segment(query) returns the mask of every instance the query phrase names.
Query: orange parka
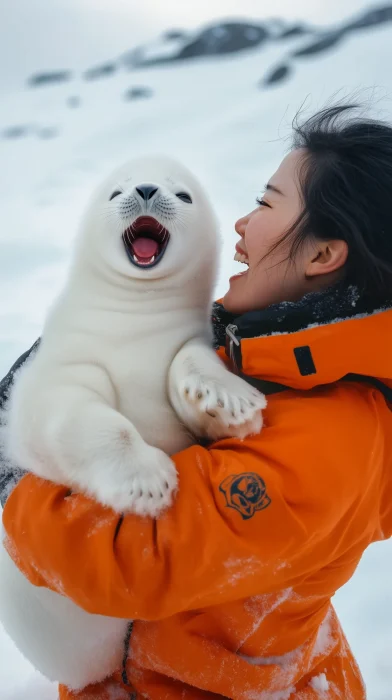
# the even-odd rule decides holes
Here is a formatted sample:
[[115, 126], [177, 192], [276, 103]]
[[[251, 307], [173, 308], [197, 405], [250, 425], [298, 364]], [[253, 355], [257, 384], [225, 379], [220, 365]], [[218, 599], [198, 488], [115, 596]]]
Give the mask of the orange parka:
[[[331, 596], [352, 576], [364, 550], [373, 542], [392, 535], [392, 413], [390, 409], [392, 378], [392, 309], [376, 308], [358, 299], [354, 290], [339, 290], [308, 297], [304, 301], [241, 317], [229, 327], [229, 344], [238, 369], [246, 376], [263, 382], [269, 393], [263, 432], [244, 441], [228, 438], [208, 448], [196, 445], [175, 456], [180, 486], [174, 505], [157, 521], [129, 515], [122, 517], [90, 499], [27, 474], [9, 496], [3, 515], [11, 554], [32, 583], [62, 592], [88, 611], [135, 620], [121, 670], [110, 680], [75, 693], [61, 687], [61, 700], [199, 699], [228, 698], [236, 700], [312, 700], [316, 698], [362, 700], [366, 695], [362, 680], [331, 603]], [[221, 343], [229, 316], [217, 307], [216, 329]]]

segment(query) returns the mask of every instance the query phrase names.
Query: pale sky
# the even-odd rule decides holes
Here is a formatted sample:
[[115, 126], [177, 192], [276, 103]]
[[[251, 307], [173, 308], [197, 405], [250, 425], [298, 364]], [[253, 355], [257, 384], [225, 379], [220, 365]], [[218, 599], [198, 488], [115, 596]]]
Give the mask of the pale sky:
[[302, 19], [317, 24], [332, 24], [367, 8], [383, 4], [374, 0], [281, 0], [266, 1], [262, 0], [146, 0], [142, 3], [138, 0], [3, 0], [0, 4], [0, 89], [18, 88], [23, 84], [26, 77], [37, 70], [68, 69], [83, 70], [92, 64], [116, 57], [141, 42], [153, 39], [162, 31], [173, 28], [194, 28], [204, 23], [223, 18], [240, 18], [259, 19], [281, 17], [293, 20]]

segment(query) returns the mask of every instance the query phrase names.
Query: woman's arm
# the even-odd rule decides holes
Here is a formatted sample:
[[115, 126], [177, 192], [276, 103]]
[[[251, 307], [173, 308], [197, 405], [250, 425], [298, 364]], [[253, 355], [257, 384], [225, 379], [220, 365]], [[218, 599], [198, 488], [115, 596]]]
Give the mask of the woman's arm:
[[[63, 593], [90, 612], [136, 619], [160, 619], [185, 610], [200, 608], [291, 586], [328, 563], [332, 550], [337, 557], [343, 530], [348, 530], [347, 513], [363, 495], [358, 476], [358, 451], [353, 465], [352, 442], [357, 434], [365, 441], [373, 428], [357, 409], [354, 423], [352, 407], [344, 400], [337, 401], [328, 429], [329, 439], [325, 442], [326, 399], [289, 399], [287, 395], [273, 401], [277, 409], [269, 412], [269, 425], [260, 435], [245, 441], [225, 440], [209, 450], [196, 445], [175, 456], [179, 477], [179, 492], [172, 508], [158, 520], [144, 519], [130, 515], [121, 518], [112, 511], [84, 497], [30, 475], [25, 476], [9, 497], [3, 515], [9, 550], [30, 580]], [[363, 527], [374, 528], [370, 518]]]

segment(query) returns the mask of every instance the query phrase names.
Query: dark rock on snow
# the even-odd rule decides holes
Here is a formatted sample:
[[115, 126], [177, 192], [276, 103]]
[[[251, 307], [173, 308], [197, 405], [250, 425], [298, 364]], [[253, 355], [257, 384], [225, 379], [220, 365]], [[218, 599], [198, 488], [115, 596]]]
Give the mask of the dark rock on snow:
[[133, 100], [144, 99], [149, 98], [153, 96], [153, 91], [148, 87], [141, 86], [137, 86], [131, 88], [124, 93], [124, 99], [129, 100], [127, 101]]
[[363, 15], [356, 20], [350, 22], [345, 25], [345, 30], [352, 30], [371, 27], [380, 24], [392, 21], [392, 6], [388, 5], [383, 7], [377, 8], [364, 13]]
[[283, 30], [282, 32], [275, 37], [278, 40], [282, 40], [295, 37], [300, 36], [311, 33], [312, 31], [310, 28], [302, 24], [297, 24]]
[[314, 42], [306, 45], [306, 46], [296, 50], [291, 54], [294, 57], [302, 57], [309, 56], [323, 52], [337, 45], [341, 40], [345, 34], [345, 30], [337, 30], [328, 33], [323, 36]]
[[91, 81], [110, 76], [116, 71], [117, 67], [115, 63], [106, 63], [101, 65], [94, 67], [88, 70], [82, 75], [85, 80]]
[[29, 131], [30, 131], [30, 127], [21, 125], [17, 126], [12, 126], [7, 128], [2, 131], [2, 137], [6, 139], [18, 139], [28, 135]]
[[145, 62], [144, 55], [144, 48], [140, 46], [126, 52], [120, 57], [120, 61], [127, 69], [131, 70], [136, 67], [144, 66]]
[[42, 139], [47, 140], [54, 138], [59, 135], [58, 134], [58, 130], [54, 127], [43, 127], [37, 130], [37, 136]]
[[29, 135], [30, 134], [34, 134], [42, 139], [48, 139], [53, 138], [58, 135], [58, 130], [54, 127], [33, 127], [25, 125], [20, 125], [7, 128], [8, 129], [3, 130], [1, 134], [3, 138], [8, 139], [19, 139]]
[[67, 100], [67, 106], [71, 108], [76, 108], [80, 106], [81, 104], [81, 100], [79, 96], [70, 96]]
[[28, 85], [31, 87], [36, 87], [40, 86], [51, 85], [55, 83], [62, 83], [70, 80], [71, 76], [71, 71], [57, 71], [55, 72], [51, 72], [39, 73], [31, 76], [28, 80]]
[[186, 33], [180, 43], [180, 34], [176, 32], [172, 35], [168, 32], [163, 36], [169, 40], [175, 38], [179, 39], [180, 46], [169, 56], [166, 51], [160, 56], [159, 54], [153, 57], [145, 56], [143, 47], [139, 47], [129, 52], [123, 56], [123, 61], [130, 67], [147, 67], [195, 58], [230, 54], [257, 46], [273, 36], [266, 26], [244, 22], [226, 22], [212, 25], [193, 35], [191, 40]]
[[260, 25], [239, 22], [235, 23], [227, 22], [212, 26], [200, 32], [198, 36], [182, 48], [175, 58], [178, 60], [200, 56], [208, 56], [232, 53], [257, 46], [269, 38], [269, 33], [266, 28]]
[[392, 21], [392, 6], [390, 5], [366, 12], [355, 20], [347, 23], [340, 28], [326, 33], [319, 38], [314, 42], [293, 52], [292, 56], [298, 57], [309, 56], [320, 53], [336, 46], [343, 38], [348, 33], [360, 29], [368, 28], [388, 22]]
[[163, 36], [164, 40], [170, 41], [179, 40], [184, 40], [188, 37], [186, 32], [182, 30], [178, 30], [174, 29], [175, 30], [168, 30], [163, 33]]
[[282, 64], [276, 68], [262, 80], [261, 85], [263, 87], [275, 84], [283, 81], [288, 78], [292, 70], [290, 66], [286, 64]]

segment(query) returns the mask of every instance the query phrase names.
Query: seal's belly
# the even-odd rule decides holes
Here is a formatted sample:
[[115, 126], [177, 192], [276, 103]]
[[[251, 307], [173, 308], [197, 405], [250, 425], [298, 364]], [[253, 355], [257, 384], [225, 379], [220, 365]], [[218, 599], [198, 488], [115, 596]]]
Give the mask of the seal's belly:
[[129, 392], [121, 392], [118, 410], [132, 422], [147, 443], [161, 449], [166, 453], [171, 455], [195, 443], [195, 439], [180, 421], [168, 401], [162, 390], [154, 391], [147, 386], [142, 386], [140, 382], [136, 382]]
[[[184, 342], [184, 338], [177, 337], [174, 331], [168, 336], [162, 333], [150, 338], [148, 343], [143, 336], [135, 338], [127, 348], [120, 347], [117, 354], [111, 358], [111, 363], [108, 367], [112, 380], [117, 389], [118, 404], [116, 408], [133, 423], [147, 443], [161, 449], [168, 454], [172, 454], [195, 443], [195, 439], [180, 421], [169, 402], [167, 390], [167, 377], [172, 360], [178, 349]], [[185, 334], [186, 328], [180, 328], [181, 333]]]

